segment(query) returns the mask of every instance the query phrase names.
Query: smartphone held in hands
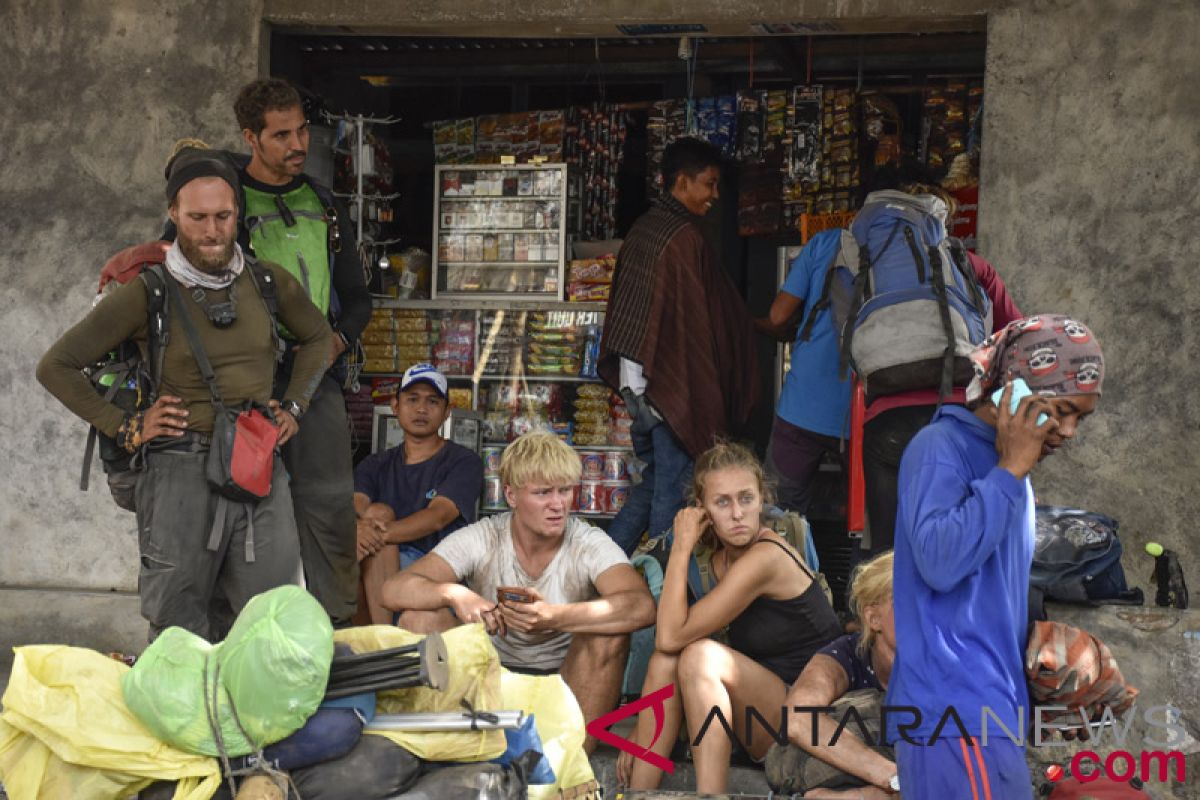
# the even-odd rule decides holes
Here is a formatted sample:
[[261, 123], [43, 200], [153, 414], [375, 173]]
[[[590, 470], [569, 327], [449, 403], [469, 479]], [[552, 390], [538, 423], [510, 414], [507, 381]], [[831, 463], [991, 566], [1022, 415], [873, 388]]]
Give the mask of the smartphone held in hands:
[[[1010, 401], [1010, 413], [1015, 414], [1022, 399], [1027, 396], [1033, 394], [1026, 381], [1022, 378], [1015, 378], [1012, 382], [1012, 389]], [[991, 399], [994, 404], [999, 407], [1003, 397], [1005, 386], [1002, 386], [992, 394]], [[1040, 426], [1048, 419], [1047, 414], [1043, 413], [1038, 416], [1036, 424]]]
[[499, 602], [526, 603], [531, 603], [534, 599], [529, 590], [523, 587], [497, 587], [497, 598]]

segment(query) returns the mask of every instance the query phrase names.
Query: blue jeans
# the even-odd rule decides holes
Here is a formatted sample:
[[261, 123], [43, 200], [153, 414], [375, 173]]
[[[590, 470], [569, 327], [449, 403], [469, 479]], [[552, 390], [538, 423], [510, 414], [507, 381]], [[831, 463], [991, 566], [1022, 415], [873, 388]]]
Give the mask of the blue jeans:
[[683, 506], [685, 486], [692, 474], [693, 460], [666, 424], [651, 415], [647, 407], [641, 410], [630, 407], [635, 419], [630, 433], [635, 454], [645, 465], [641, 482], [632, 487], [625, 505], [612, 522], [608, 530], [610, 537], [628, 554], [635, 550], [644, 532], [649, 531], [653, 537], [671, 528], [676, 514]]

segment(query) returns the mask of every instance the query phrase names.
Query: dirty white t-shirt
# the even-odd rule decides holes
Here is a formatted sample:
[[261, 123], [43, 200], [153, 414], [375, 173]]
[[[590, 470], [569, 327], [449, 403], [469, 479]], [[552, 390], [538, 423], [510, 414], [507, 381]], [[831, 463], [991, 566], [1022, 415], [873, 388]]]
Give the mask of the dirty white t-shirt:
[[[589, 601], [599, 596], [594, 584], [597, 577], [613, 566], [630, 563], [623, 551], [605, 532], [574, 517], [568, 519], [563, 543], [538, 580], [532, 579], [519, 564], [511, 539], [512, 512], [484, 518], [451, 534], [431, 551], [444, 559], [459, 580], [485, 599], [495, 600], [499, 586], [514, 586], [535, 588], [549, 604], [561, 604]], [[492, 640], [504, 666], [538, 670], [558, 670], [565, 658], [572, 634], [551, 632], [531, 634], [509, 631], [506, 637], [493, 636]]]

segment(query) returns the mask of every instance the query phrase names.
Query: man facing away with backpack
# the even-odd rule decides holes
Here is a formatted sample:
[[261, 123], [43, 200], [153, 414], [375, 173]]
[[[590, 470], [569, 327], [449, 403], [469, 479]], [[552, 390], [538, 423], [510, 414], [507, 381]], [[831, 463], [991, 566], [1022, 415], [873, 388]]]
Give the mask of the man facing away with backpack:
[[[999, 729], [1019, 732], [1031, 717], [1025, 670], [1028, 594], [1036, 531], [1034, 498], [1028, 475], [1040, 461], [1074, 438], [1081, 422], [1098, 407], [1105, 365], [1099, 344], [1086, 326], [1060, 315], [1043, 315], [1011, 323], [970, 354], [976, 376], [965, 393], [969, 408], [945, 404], [911, 441], [900, 464], [893, 593], [896, 655], [885, 705], [916, 710], [888, 717], [889, 740], [895, 745], [902, 794], [958, 800], [987, 797], [1015, 800], [1033, 797], [1023, 748], [1010, 741]], [[983, 739], [984, 708], [996, 719]], [[1015, 407], [1013, 401], [1029, 390]]]
[[[965, 385], [954, 386], [944, 398], [936, 385], [891, 393], [874, 392], [868, 381], [863, 433], [863, 464], [868, 535], [863, 541], [864, 559], [892, 549], [896, 519], [898, 477], [901, 458], [909, 442], [932, 418], [940, 403], [962, 405], [965, 401]], [[986, 333], [995, 333], [1022, 316], [996, 269], [977, 253], [963, 250], [975, 280], [991, 305], [991, 327]], [[898, 173], [883, 176], [875, 186], [876, 190], [898, 189], [912, 195], [933, 195], [946, 204], [946, 219], [953, 219], [956, 202], [949, 193], [934, 185], [911, 181], [902, 183]]]
[[[259, 258], [280, 264], [301, 283], [318, 309], [328, 317], [334, 329], [333, 343], [326, 353], [336, 360], [359, 336], [370, 318], [371, 304], [348, 215], [328, 189], [303, 173], [309, 142], [308, 125], [297, 90], [280, 79], [261, 79], [244, 86], [233, 105], [244, 140], [251, 149], [251, 158], [239, 169], [243, 198], [239, 241]], [[335, 625], [349, 624], [357, 605], [358, 567], [350, 427], [340, 383], [328, 372], [319, 383], [299, 434], [282, 449], [289, 477], [307, 587], [321, 603]], [[276, 392], [289, 382], [301, 344], [286, 327], [281, 331], [288, 347], [275, 379]]]
[[[218, 410], [180, 313], [185, 313], [210, 364], [224, 404], [231, 409], [248, 401], [271, 407], [281, 443], [292, 438], [328, 361], [332, 332], [299, 283], [279, 265], [254, 262], [236, 243], [239, 188], [236, 174], [226, 161], [206, 150], [186, 149], [172, 160], [167, 182], [169, 214], [179, 233], [163, 264], [105, 296], [86, 317], [56, 342], [38, 364], [37, 379], [69, 409], [145, 462], [135, 491], [140, 553], [139, 590], [142, 614], [150, 622], [150, 639], [174, 624], [214, 641], [224, 635], [219, 601], [223, 599], [236, 614], [253, 595], [300, 579], [299, 548], [286, 473], [276, 453], [269, 493], [259, 501], [231, 503], [210, 488], [207, 469], [213, 427]], [[130, 414], [103, 399], [81, 371], [127, 340], [135, 342], [152, 379], [154, 402], [142, 411]], [[288, 387], [279, 397], [271, 393], [277, 338], [270, 302], [277, 303], [279, 320], [301, 344]]]

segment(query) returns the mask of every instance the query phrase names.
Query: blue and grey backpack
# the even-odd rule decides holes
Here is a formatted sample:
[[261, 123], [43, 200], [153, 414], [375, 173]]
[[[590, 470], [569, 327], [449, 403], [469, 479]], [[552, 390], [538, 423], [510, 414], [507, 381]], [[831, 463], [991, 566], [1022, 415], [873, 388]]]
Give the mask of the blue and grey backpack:
[[839, 338], [843, 370], [852, 365], [870, 396], [927, 388], [939, 388], [943, 399], [955, 385], [967, 384], [973, 372], [967, 355], [991, 333], [992, 304], [978, 282], [961, 241], [946, 235], [944, 202], [935, 196], [894, 191], [871, 192], [848, 230], [842, 230], [841, 243], [828, 268], [822, 296], [813, 306], [799, 338], [808, 339], [817, 314], [828, 307]]

